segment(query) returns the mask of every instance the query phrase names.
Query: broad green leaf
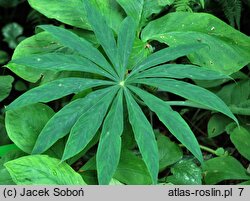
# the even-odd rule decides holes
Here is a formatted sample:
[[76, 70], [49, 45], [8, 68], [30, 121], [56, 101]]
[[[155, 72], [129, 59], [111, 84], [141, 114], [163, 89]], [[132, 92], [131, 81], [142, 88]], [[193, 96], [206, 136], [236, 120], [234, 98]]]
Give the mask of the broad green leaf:
[[[98, 100], [99, 100], [106, 94], [110, 92], [110, 88], [106, 88], [104, 89], [98, 90], [91, 93], [85, 97], [83, 98], [77, 99], [73, 101], [64, 107], [60, 110], [50, 119], [41, 132], [37, 139], [36, 143], [32, 152], [34, 154], [38, 154], [42, 153], [48, 149], [50, 147], [58, 140], [62, 138], [68, 134], [80, 116], [88, 109]], [[50, 134], [53, 133], [53, 135]]]
[[58, 99], [73, 93], [77, 93], [86, 89], [98, 86], [111, 84], [112, 82], [101, 80], [90, 79], [84, 78], [63, 78], [45, 84], [32, 89], [28, 91], [16, 99], [11, 104], [7, 106], [7, 110], [20, 108], [21, 107], [35, 103], [42, 102], [46, 103], [47, 102]]
[[115, 173], [114, 178], [118, 179], [119, 181], [128, 185], [143, 185], [141, 184], [147, 185], [152, 183], [151, 177], [143, 160], [137, 156], [132, 152], [127, 150], [122, 150], [120, 159], [119, 164]]
[[208, 137], [210, 138], [215, 137], [225, 132], [226, 126], [232, 122], [232, 120], [226, 116], [221, 114], [214, 114], [209, 120], [207, 128]]
[[212, 110], [218, 111], [226, 115], [232, 119], [236, 122], [238, 122], [236, 118], [232, 113], [226, 104], [217, 96], [211, 92], [205, 89], [189, 83], [175, 80], [174, 79], [160, 78], [149, 78], [145, 79], [139, 79], [135, 80], [135, 82], [157, 87], [161, 90], [163, 90], [178, 95], [202, 105], [206, 106]]
[[3, 100], [7, 97], [8, 97], [9, 94], [12, 88], [12, 84], [14, 80], [15, 79], [11, 76], [9, 75], [5, 76], [0, 76], [0, 103]]
[[234, 158], [230, 156], [224, 156], [220, 157], [217, 157], [209, 160], [204, 163], [202, 167], [204, 172], [204, 175], [205, 183], [209, 185], [212, 184], [216, 184], [222, 181], [227, 180], [249, 180], [250, 176], [248, 175], [247, 174], [245, 169], [239, 161], [238, 161]]
[[139, 64], [135, 67], [134, 66], [133, 70], [130, 75], [132, 75], [139, 71], [142, 71], [154, 66], [179, 58], [179, 57], [187, 55], [200, 49], [205, 47], [205, 45], [201, 44], [184, 44], [186, 45], [181, 45], [177, 47], [173, 47], [165, 48], [154, 53], [144, 60]]
[[117, 49], [116, 42], [114, 36], [113, 31], [107, 24], [104, 18], [93, 6], [89, 1], [84, 1], [84, 3], [87, 15], [87, 18], [94, 32], [97, 39], [103, 48], [108, 57], [114, 66], [117, 72], [119, 73], [119, 67]]
[[14, 182], [19, 185], [84, 185], [85, 183], [80, 175], [73, 170], [69, 165], [57, 159], [49, 157], [45, 155], [31, 155], [29, 156], [25, 156], [8, 162], [4, 164], [11, 176]]
[[19, 148], [14, 144], [7, 144], [9, 145], [4, 145], [0, 146], [0, 157], [4, 156], [5, 154], [13, 150], [19, 150]]
[[[64, 23], [81, 28], [90, 30], [91, 28], [86, 17], [86, 14], [83, 2], [82, 0], [45, 0], [41, 1], [33, 0], [28, 0], [31, 7], [43, 14], [49, 18], [56, 19]], [[109, 24], [114, 30], [118, 30], [118, 28], [122, 20], [123, 13], [122, 10], [116, 2], [117, 1], [101, 0], [90, 0], [98, 11], [102, 13], [105, 17]]]
[[195, 80], [207, 80], [230, 79], [230, 77], [219, 72], [196, 66], [192, 65], [172, 64], [168, 64], [164, 65], [161, 65], [147, 70], [142, 72], [134, 77], [135, 78], [157, 77], [163, 77], [180, 79], [189, 78]]
[[171, 168], [171, 172], [173, 175], [167, 177], [167, 182], [170, 182], [175, 185], [201, 185], [202, 183], [202, 172], [200, 168], [191, 160], [182, 160], [176, 164]]
[[[131, 151], [126, 149], [122, 149], [121, 151], [120, 160], [118, 166], [114, 175], [114, 178], [125, 184], [130, 185], [140, 185], [144, 184], [145, 185], [152, 184], [151, 176], [150, 175], [148, 171], [147, 167], [144, 162], [141, 158]], [[96, 158], [92, 157], [80, 170], [84, 172], [96, 170]]]
[[143, 9], [144, 5], [144, 0], [135, 0], [137, 1], [131, 0], [116, 0], [121, 6], [125, 11], [128, 16], [132, 17], [132, 18], [136, 23], [137, 27], [138, 26], [140, 22]]
[[140, 27], [146, 26], [145, 25], [146, 23], [152, 19], [154, 14], [158, 14], [166, 7], [170, 5], [172, 5], [175, 0], [159, 0], [155, 1], [149, 0], [144, 0], [144, 3], [142, 12], [141, 23]]
[[98, 146], [96, 159], [98, 178], [99, 184], [103, 185], [105, 184], [109, 184], [115, 172], [119, 162], [120, 157], [121, 145], [121, 135], [123, 131], [123, 92], [121, 88], [117, 95], [105, 120], [103, 124], [102, 131], [100, 139]]
[[120, 64], [120, 68], [119, 70], [120, 78], [124, 79], [123, 78], [125, 73], [128, 66], [129, 57], [130, 57], [132, 49], [134, 43], [135, 35], [136, 28], [135, 23], [133, 19], [129, 17], [127, 17], [123, 22], [121, 25], [118, 36], [117, 44], [117, 48]]
[[245, 128], [241, 126], [236, 128], [230, 133], [230, 138], [232, 142], [235, 146], [239, 153], [250, 161], [250, 130]]
[[27, 66], [32, 68], [36, 68], [42, 70], [63, 71], [76, 71], [92, 73], [101, 75], [111, 79], [115, 80], [115, 78], [107, 72], [89, 60], [83, 57], [75, 55], [71, 55], [59, 53], [47, 53], [49, 54], [33, 55], [17, 59], [12, 60], [10, 63]]
[[6, 168], [4, 166], [0, 166], [0, 185], [15, 185], [15, 184]]
[[[20, 149], [18, 149], [15, 145], [16, 149], [17, 150], [12, 150], [7, 153], [3, 156], [1, 156], [0, 163], [0, 185], [15, 185], [15, 184], [6, 168], [4, 167], [4, 163], [5, 163], [14, 159], [21, 157], [25, 155], [24, 152], [20, 151]], [[12, 145], [11, 145], [11, 146], [15, 147]]]
[[248, 181], [246, 181], [239, 184], [240, 185], [250, 185], [250, 180]]
[[171, 47], [177, 47], [182, 44], [193, 43], [201, 43], [209, 45], [206, 48], [200, 49], [194, 53], [188, 55], [191, 62], [226, 74], [230, 74], [239, 70], [250, 62], [250, 38], [242, 33], [236, 30], [211, 14], [203, 13], [174, 12], [166, 15], [154, 21], [150, 22], [142, 32], [142, 41], [155, 40], [167, 44]]
[[81, 38], [75, 34], [70, 31], [63, 28], [58, 27], [50, 25], [40, 25], [42, 26], [38, 26], [47, 32], [48, 32], [61, 44], [66, 47], [67, 47], [90, 60], [91, 61], [97, 64], [109, 72], [114, 76], [117, 77], [113, 69], [102, 54], [96, 49], [93, 45], [83, 38]]
[[249, 91], [250, 84], [250, 80], [248, 79], [244, 80], [243, 80], [236, 83], [232, 83], [224, 86], [217, 94], [223, 101], [227, 104], [234, 114], [245, 115], [250, 115], [250, 89]]
[[125, 185], [123, 184], [119, 181], [113, 178], [112, 178], [109, 184], [107, 185]]
[[157, 145], [154, 133], [152, 127], [145, 116], [141, 109], [134, 99], [129, 91], [125, 87], [125, 93], [127, 105], [129, 116], [129, 121], [132, 127], [134, 133], [135, 139], [137, 143], [143, 159], [147, 167], [151, 177], [153, 185], [154, 184], [158, 183], [157, 182], [159, 167], [159, 157]]
[[80, 170], [79, 172], [83, 179], [86, 183], [88, 185], [98, 185], [97, 172], [93, 170], [82, 171]]
[[37, 138], [40, 132], [44, 126], [48, 121], [54, 114], [54, 111], [49, 107], [43, 104], [39, 103], [35, 104], [20, 108], [16, 110], [11, 110], [6, 112], [6, 116], [5, 120], [6, 128], [8, 135], [13, 142], [23, 151], [27, 153], [31, 153]]
[[117, 92], [118, 88], [118, 86], [113, 86], [115, 87], [110, 87], [110, 91], [104, 95], [104, 96], [99, 99], [95, 100], [92, 105], [83, 112], [77, 121], [72, 128], [66, 145], [62, 160], [65, 160], [75, 155], [84, 149], [94, 136], [101, 125], [103, 121], [105, 115], [111, 102], [112, 102], [113, 98]]
[[170, 106], [166, 103], [160, 99], [154, 96], [147, 92], [135, 87], [129, 86], [129, 88], [137, 94], [153, 112], [155, 112], [159, 119], [169, 130], [183, 145], [189, 149], [194, 156], [202, 163], [203, 159], [201, 151], [198, 143], [195, 137], [195, 136], [188, 125], [183, 119], [180, 115], [180, 114], [172, 110]]
[[175, 143], [173, 142], [167, 137], [161, 134], [159, 134], [158, 138], [157, 136], [157, 141], [159, 156], [159, 162], [160, 170], [164, 170], [166, 167], [175, 163], [181, 159], [183, 155], [181, 148]]

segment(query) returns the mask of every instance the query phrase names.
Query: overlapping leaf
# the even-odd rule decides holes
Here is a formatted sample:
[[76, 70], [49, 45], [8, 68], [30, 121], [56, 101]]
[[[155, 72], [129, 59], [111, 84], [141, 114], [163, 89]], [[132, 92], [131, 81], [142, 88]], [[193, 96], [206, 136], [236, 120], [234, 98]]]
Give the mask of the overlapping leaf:
[[39, 55], [40, 56], [34, 55], [30, 56], [12, 60], [10, 64], [12, 63], [32, 67], [30, 68], [35, 68], [43, 70], [64, 71], [76, 71], [92, 73], [101, 75], [111, 79], [115, 79], [114, 77], [104, 70], [89, 60], [77, 55], [70, 55], [59, 53], [47, 53], [49, 54], [45, 54]]
[[43, 102], [45, 103], [50, 101], [55, 100], [73, 93], [76, 93], [96, 86], [107, 85], [112, 84], [112, 82], [102, 80], [98, 80], [83, 78], [63, 78], [45, 84], [38, 87], [32, 89], [27, 92], [19, 97], [9, 105], [8, 105], [6, 109], [8, 110], [22, 107], [31, 104], [39, 102]]
[[120, 63], [120, 67], [119, 71], [120, 75], [120, 77], [122, 80], [124, 76], [126, 71], [129, 59], [132, 49], [135, 37], [135, 31], [136, 27], [134, 21], [130, 18], [129, 17], [125, 19], [121, 25], [121, 26], [118, 37], [117, 45], [117, 49]]
[[126, 89], [125, 91], [125, 95], [128, 109], [130, 123], [134, 132], [135, 138], [141, 153], [144, 161], [150, 173], [153, 183], [156, 184], [158, 176], [159, 166], [159, 161], [158, 150], [156, 141], [154, 133], [152, 127], [146, 118], [144, 114], [141, 109], [132, 96], [130, 92]]
[[192, 65], [172, 64], [167, 64], [165, 65], [161, 65], [144, 71], [134, 76], [134, 78], [159, 77], [173, 78], [180, 79], [189, 78], [195, 80], [213, 80], [226, 79], [230, 79], [230, 77], [221, 73], [211, 70]]
[[106, 21], [105, 20], [97, 10], [93, 7], [89, 1], [84, 1], [86, 11], [88, 20], [89, 21], [97, 39], [102, 46], [107, 55], [114, 66], [117, 72], [118, 72], [119, 64], [117, 50], [116, 43], [112, 29], [106, 25]]
[[123, 92], [121, 88], [118, 93], [106, 118], [105, 119], [102, 129], [102, 131], [97, 151], [97, 157], [96, 155], [97, 165], [98, 179], [100, 184], [109, 184], [109, 183], [113, 176], [119, 163], [121, 147], [121, 137], [123, 130]]
[[[109, 87], [106, 89], [98, 90], [94, 92], [91, 93], [84, 98], [77, 99], [64, 107], [59, 111], [50, 119], [41, 132], [37, 139], [36, 143], [32, 152], [33, 154], [37, 154], [41, 153], [45, 151], [55, 143], [56, 141], [65, 136], [69, 133], [73, 126], [81, 115], [96, 102], [96, 101], [101, 99], [104, 95], [110, 91]], [[53, 135], [50, 134], [53, 133]]]
[[202, 44], [191, 44], [185, 45], [187, 44], [183, 45], [179, 45], [178, 47], [173, 47], [165, 48], [161, 50], [154, 53], [147, 58], [139, 64], [136, 66], [134, 68], [130, 75], [131, 76], [137, 72], [142, 71], [154, 66], [173, 60], [191, 53], [197, 51], [198, 49], [206, 47], [206, 45]]
[[116, 76], [116, 75], [113, 69], [102, 54], [95, 48], [86, 40], [77, 36], [76, 34], [72, 33], [72, 32], [62, 28], [50, 25], [41, 25], [39, 27], [50, 33], [58, 42], [64, 46], [69, 48], [75, 51], [79, 54], [102, 67], [110, 73], [111, 75]]
[[203, 161], [202, 154], [200, 150], [199, 145], [193, 133], [186, 122], [183, 119], [180, 115], [180, 114], [172, 110], [170, 106], [168, 104], [147, 92], [135, 87], [130, 86], [129, 88], [137, 94], [139, 95], [139, 96], [146, 104], [152, 111], [154, 111], [160, 120], [170, 131], [175, 137], [193, 153], [195, 157], [199, 159], [201, 162]]
[[94, 101], [90, 108], [87, 108], [79, 118], [72, 128], [67, 142], [62, 160], [65, 160], [77, 154], [84, 149], [94, 136], [101, 125], [103, 121], [104, 117], [113, 98], [117, 92], [118, 86], [113, 86], [115, 87], [110, 87], [110, 89], [109, 93], [104, 94], [104, 96], [99, 99]]
[[145, 79], [138, 79], [134, 81], [140, 83], [160, 88], [162, 90], [176, 94], [183, 97], [200, 104], [206, 106], [211, 109], [214, 110], [218, 111], [228, 116], [234, 120], [234, 121], [238, 122], [236, 118], [232, 113], [228, 107], [221, 99], [211, 92], [203, 88], [187, 83], [188, 82], [178, 81], [173, 79], [155, 78], [157, 79], [152, 78], [149, 78]]

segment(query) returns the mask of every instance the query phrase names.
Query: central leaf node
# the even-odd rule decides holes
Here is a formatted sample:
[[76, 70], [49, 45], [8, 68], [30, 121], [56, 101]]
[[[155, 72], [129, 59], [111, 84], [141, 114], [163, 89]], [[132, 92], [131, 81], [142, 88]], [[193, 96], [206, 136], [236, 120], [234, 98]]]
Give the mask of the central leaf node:
[[126, 82], [122, 81], [118, 84], [123, 87], [124, 87], [125, 83]]

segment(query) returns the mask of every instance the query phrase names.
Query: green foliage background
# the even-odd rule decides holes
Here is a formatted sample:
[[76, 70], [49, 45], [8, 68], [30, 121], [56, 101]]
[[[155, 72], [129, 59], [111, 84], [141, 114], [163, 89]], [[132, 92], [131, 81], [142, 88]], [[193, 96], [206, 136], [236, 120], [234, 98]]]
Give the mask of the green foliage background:
[[[249, 60], [250, 56], [249, 19], [249, 0], [230, 1], [202, 0], [162, 0], [158, 1], [142, 0], [135, 1], [131, 0], [69, 0], [65, 1], [51, 0], [14, 0], [8, 1], [0, 0], [1, 21], [0, 76], [0, 184], [68, 184], [72, 185], [111, 184], [115, 182], [121, 184], [186, 184], [247, 184], [250, 179], [249, 167], [250, 153], [250, 101]], [[18, 13], [26, 13], [20, 17]]]

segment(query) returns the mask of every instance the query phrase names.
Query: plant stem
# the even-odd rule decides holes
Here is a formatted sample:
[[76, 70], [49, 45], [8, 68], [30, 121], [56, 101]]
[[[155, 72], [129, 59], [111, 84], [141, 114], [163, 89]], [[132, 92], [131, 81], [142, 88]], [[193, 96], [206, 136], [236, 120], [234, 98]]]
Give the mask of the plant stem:
[[[215, 150], [212, 149], [208, 147], [201, 145], [199, 145], [200, 149], [215, 155], [217, 155]], [[180, 147], [186, 147], [182, 144], [179, 144]]]

